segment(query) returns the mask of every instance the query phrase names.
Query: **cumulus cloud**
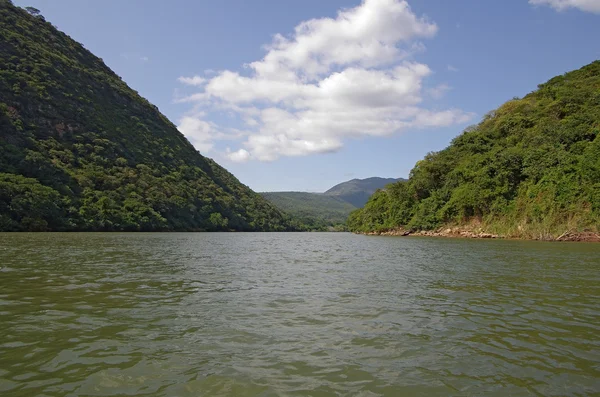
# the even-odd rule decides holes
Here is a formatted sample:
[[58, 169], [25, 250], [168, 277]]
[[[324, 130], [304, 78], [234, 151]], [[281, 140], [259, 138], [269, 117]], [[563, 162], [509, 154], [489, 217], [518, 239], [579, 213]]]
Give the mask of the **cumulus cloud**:
[[178, 130], [187, 137], [190, 142], [201, 152], [207, 152], [212, 150], [214, 146], [213, 140], [221, 135], [218, 131], [218, 128], [216, 124], [202, 120], [199, 115], [195, 117], [189, 116], [185, 116], [179, 121]]
[[267, 47], [268, 53], [262, 60], [248, 64], [258, 76], [279, 79], [294, 79], [300, 77], [314, 78], [321, 74], [328, 73], [331, 67], [355, 64], [365, 67], [371, 67], [393, 62], [408, 55], [409, 51], [402, 49], [397, 45], [417, 37], [432, 37], [438, 30], [436, 25], [416, 16], [410, 9], [406, 1], [390, 0], [366, 0], [359, 6], [348, 10], [340, 11], [335, 19], [328, 18], [314, 19], [300, 23], [296, 28], [292, 37], [287, 38], [279, 34], [275, 35], [272, 44]]
[[179, 77], [178, 80], [180, 82], [187, 85], [198, 86], [203, 85], [206, 81], [206, 79], [202, 77], [198, 76], [194, 76], [192, 77]]
[[[300, 156], [339, 150], [346, 139], [368, 136], [386, 136], [409, 129], [444, 126], [467, 122], [473, 115], [458, 109], [436, 110], [427, 109], [422, 103], [425, 96], [439, 98], [450, 88], [444, 84], [431, 88], [426, 87], [425, 80], [432, 72], [428, 66], [414, 60], [414, 55], [424, 50], [424, 45], [418, 40], [433, 37], [438, 29], [436, 24], [413, 13], [405, 0], [364, 0], [362, 4], [354, 8], [340, 11], [335, 18], [314, 19], [300, 23], [289, 36], [277, 34], [266, 48], [266, 54], [262, 59], [246, 64], [242, 71], [222, 70], [206, 80], [198, 76], [178, 79], [182, 83], [201, 86], [202, 90], [181, 100], [195, 103], [213, 111], [226, 109], [239, 117], [247, 131], [242, 149], [227, 152], [226, 156], [233, 161], [245, 161], [252, 159], [271, 161], [283, 156]], [[188, 119], [188, 125], [181, 124], [180, 131], [195, 131], [197, 136], [208, 136], [206, 122], [193, 124]]]
[[247, 150], [243, 149], [240, 149], [236, 151], [232, 152], [228, 148], [227, 154], [227, 158], [234, 162], [245, 162], [249, 160], [250, 158], [250, 154]]
[[563, 11], [570, 8], [576, 8], [582, 11], [596, 13], [600, 14], [600, 0], [529, 0], [529, 3], [533, 5], [547, 5], [559, 11]]

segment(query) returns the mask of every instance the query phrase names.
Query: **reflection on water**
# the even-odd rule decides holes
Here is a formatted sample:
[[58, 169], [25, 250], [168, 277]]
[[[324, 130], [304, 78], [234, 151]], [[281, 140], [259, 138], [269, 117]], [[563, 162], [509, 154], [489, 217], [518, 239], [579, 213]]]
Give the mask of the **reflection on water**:
[[600, 244], [553, 244], [533, 242], [370, 237], [331, 233], [279, 234], [275, 233], [225, 234], [72, 234], [0, 234], [0, 394], [8, 396], [81, 396], [145, 395], [170, 396], [446, 396], [491, 395], [585, 396], [600, 393]]

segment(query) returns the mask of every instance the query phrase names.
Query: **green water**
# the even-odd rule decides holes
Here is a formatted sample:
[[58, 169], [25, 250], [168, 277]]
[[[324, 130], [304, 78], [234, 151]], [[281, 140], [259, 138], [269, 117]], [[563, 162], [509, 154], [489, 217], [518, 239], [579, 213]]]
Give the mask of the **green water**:
[[337, 233], [271, 234], [266, 233], [234, 234], [88, 234], [0, 234], [0, 395], [5, 396], [411, 396], [587, 396], [600, 394], [600, 244], [586, 244], [371, 237]]

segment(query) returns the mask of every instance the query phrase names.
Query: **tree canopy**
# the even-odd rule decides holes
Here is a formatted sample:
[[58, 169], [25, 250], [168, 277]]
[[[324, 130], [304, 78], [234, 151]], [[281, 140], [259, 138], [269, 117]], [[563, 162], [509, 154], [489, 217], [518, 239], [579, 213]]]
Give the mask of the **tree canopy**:
[[516, 98], [487, 114], [477, 126], [470, 127], [452, 141], [449, 147], [436, 153], [430, 153], [412, 169], [408, 182], [397, 183], [375, 193], [364, 208], [353, 212], [347, 222], [350, 230], [363, 232], [399, 228], [418, 230], [428, 230], [451, 224], [481, 223], [489, 230], [503, 235], [542, 238], [559, 234], [568, 229], [597, 231], [600, 223], [600, 61], [596, 61], [580, 69], [552, 79], [521, 99]]
[[299, 228], [307, 230], [324, 231], [334, 230], [339, 231], [345, 229], [345, 222], [348, 216], [356, 207], [338, 197], [328, 195], [320, 193], [296, 192], [265, 192], [260, 194], [280, 209], [293, 217]]
[[7, 0], [0, 1], [0, 230], [208, 230], [233, 230], [264, 231], [293, 229], [288, 217], [209, 158], [203, 157], [159, 110], [130, 88], [98, 58], [68, 36], [37, 16], [40, 11], [20, 9]]

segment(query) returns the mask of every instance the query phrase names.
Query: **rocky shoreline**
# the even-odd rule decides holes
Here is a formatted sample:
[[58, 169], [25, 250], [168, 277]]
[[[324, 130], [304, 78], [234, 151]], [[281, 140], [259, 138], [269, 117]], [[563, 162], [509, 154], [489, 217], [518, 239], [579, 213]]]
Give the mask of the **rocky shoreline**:
[[365, 233], [363, 234], [369, 235], [392, 236], [416, 236], [439, 237], [451, 237], [474, 238], [491, 239], [498, 238], [502, 238], [501, 236], [476, 230], [468, 230], [454, 227], [456, 228], [443, 228], [435, 230], [423, 231], [413, 231], [402, 229], [395, 229], [383, 231], [374, 231]]
[[590, 231], [581, 232], [570, 230], [557, 237], [535, 238], [531, 238], [515, 236], [508, 236], [508, 237], [486, 232], [481, 229], [468, 229], [457, 227], [446, 227], [434, 230], [424, 231], [413, 231], [400, 228], [387, 230], [366, 232], [360, 234], [375, 236], [418, 236], [437, 237], [460, 238], [489, 239], [524, 239], [550, 241], [565, 241], [588, 242], [600, 242], [600, 235]]

